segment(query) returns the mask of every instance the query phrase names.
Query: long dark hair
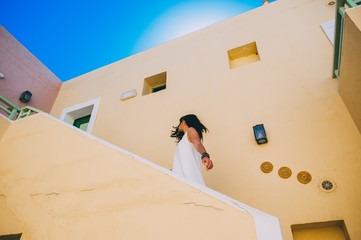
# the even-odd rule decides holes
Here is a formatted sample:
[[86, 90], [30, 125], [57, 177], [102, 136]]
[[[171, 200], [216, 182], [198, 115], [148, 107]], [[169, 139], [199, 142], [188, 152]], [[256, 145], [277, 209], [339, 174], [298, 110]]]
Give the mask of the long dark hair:
[[[184, 120], [186, 123], [188, 127], [193, 127], [197, 132], [201, 140], [203, 140], [203, 132], [207, 134], [208, 130], [200, 121], [196, 115], [192, 114], [188, 114], [180, 118], [179, 123], [179, 124]], [[179, 125], [175, 127], [173, 125], [174, 130], [171, 133], [171, 137], [176, 138], [178, 143], [180, 141], [185, 133], [180, 131], [179, 130]]]

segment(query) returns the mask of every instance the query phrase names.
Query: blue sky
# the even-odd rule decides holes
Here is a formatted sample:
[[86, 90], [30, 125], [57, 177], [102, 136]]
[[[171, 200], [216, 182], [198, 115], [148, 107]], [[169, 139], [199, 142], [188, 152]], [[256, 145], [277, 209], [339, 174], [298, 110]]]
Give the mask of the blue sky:
[[0, 23], [19, 41], [63, 81], [73, 78], [98, 68], [191, 32], [206, 26], [242, 13], [262, 5], [262, 0], [156, 0], [150, 1], [134, 0], [130, 1], [118, 0], [64, 0], [60, 1], [32, 0], [0, 0]]

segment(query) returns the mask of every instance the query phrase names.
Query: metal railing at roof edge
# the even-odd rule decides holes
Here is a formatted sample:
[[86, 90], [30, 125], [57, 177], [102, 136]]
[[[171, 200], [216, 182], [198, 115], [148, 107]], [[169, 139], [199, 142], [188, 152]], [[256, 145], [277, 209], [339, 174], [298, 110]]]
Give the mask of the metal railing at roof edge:
[[341, 61], [342, 45], [343, 32], [344, 22], [344, 17], [346, 9], [346, 6], [350, 8], [356, 7], [361, 5], [361, 0], [337, 0], [336, 3], [336, 8], [335, 25], [335, 29], [334, 50], [333, 68], [332, 77], [337, 79], [340, 75], [340, 65]]
[[26, 106], [22, 108], [19, 107], [6, 98], [0, 95], [0, 114], [5, 116], [6, 117], [10, 120], [15, 120], [23, 118], [39, 112], [41, 112], [41, 110], [39, 110], [30, 106]]

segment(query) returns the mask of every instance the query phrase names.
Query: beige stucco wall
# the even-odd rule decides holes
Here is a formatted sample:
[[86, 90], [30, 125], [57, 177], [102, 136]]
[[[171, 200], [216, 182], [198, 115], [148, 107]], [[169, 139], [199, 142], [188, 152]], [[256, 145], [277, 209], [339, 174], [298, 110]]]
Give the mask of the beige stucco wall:
[[0, 208], [1, 212], [0, 235], [23, 232], [21, 240], [62, 239], [216, 239], [256, 239], [254, 220], [250, 214], [238, 207], [234, 207], [204, 193], [198, 189], [188, 185], [165, 173], [158, 170], [96, 140], [43, 114], [38, 114], [12, 123], [0, 143]]
[[8, 127], [9, 127], [10, 123], [10, 119], [9, 121], [7, 118], [0, 114], [0, 141], [1, 139], [6, 132]]
[[[99, 137], [133, 152], [167, 168], [171, 167], [175, 143], [169, 136], [173, 126], [177, 125], [179, 117], [188, 113], [196, 113], [211, 132], [205, 136], [205, 144], [215, 164], [214, 170], [203, 173], [208, 186], [280, 218], [285, 239], [292, 239], [291, 225], [344, 219], [352, 240], [361, 238], [359, 224], [361, 220], [361, 190], [358, 186], [361, 168], [361, 137], [338, 92], [338, 80], [331, 77], [333, 47], [320, 27], [322, 23], [334, 18], [335, 10], [327, 1], [293, 0], [279, 0], [275, 2], [152, 49], [104, 67], [64, 83], [51, 113], [58, 118], [65, 108], [100, 97], [101, 101], [93, 133]], [[253, 41], [257, 43], [260, 61], [230, 70], [226, 51]], [[144, 78], [160, 73], [167, 71], [167, 90], [141, 97]], [[259, 123], [264, 123], [270, 142], [264, 145], [256, 145], [251, 127]], [[306, 185], [298, 182], [297, 175], [301, 171], [308, 171], [312, 176], [312, 181]], [[334, 192], [324, 192], [319, 184], [326, 179], [332, 181], [337, 186]], [[277, 171], [282, 165], [292, 169], [292, 176], [288, 179], [279, 178]], [[139, 96], [125, 101], [120, 101], [120, 94], [131, 89], [136, 89]], [[272, 162], [274, 169], [270, 174], [260, 172], [260, 164], [266, 161]]]
[[[0, 72], [6, 76], [2, 79], [0, 79], [0, 95], [4, 96], [15, 104], [21, 107], [28, 105], [32, 106], [46, 112], [50, 112], [51, 109], [62, 83], [49, 69], [34, 56], [19, 42], [2, 26], [0, 24]], [[28, 90], [33, 94], [31, 100], [27, 103], [22, 103], [19, 99], [22, 92]]]
[[347, 10], [345, 16], [344, 25], [343, 44], [341, 66], [340, 84], [339, 89], [340, 94], [352, 117], [360, 132], [361, 132], [361, 100], [360, 96], [361, 88], [361, 70], [360, 66], [361, 58], [361, 7], [358, 7]]

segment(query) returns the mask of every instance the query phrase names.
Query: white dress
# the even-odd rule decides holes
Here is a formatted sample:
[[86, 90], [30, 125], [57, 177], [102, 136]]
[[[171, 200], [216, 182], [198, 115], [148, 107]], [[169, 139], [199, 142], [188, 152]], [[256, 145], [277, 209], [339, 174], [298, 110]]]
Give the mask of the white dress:
[[174, 157], [172, 171], [178, 175], [186, 178], [201, 185], [205, 185], [202, 174], [201, 169], [201, 155], [195, 148], [193, 144], [189, 141], [187, 135], [187, 131], [178, 144], [176, 150]]

